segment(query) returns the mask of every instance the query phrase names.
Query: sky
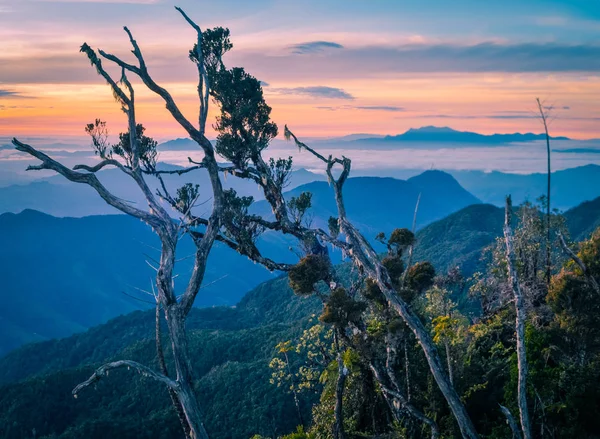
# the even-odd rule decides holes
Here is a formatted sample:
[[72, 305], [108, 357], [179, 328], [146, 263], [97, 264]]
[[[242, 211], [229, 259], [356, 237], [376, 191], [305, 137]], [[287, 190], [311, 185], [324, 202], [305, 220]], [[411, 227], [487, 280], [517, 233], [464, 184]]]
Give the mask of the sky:
[[[265, 96], [278, 125], [288, 124], [300, 137], [332, 137], [355, 133], [398, 134], [412, 127], [432, 125], [485, 133], [540, 132], [542, 128], [535, 112], [537, 96], [551, 109], [551, 133], [579, 139], [600, 138], [600, 1], [596, 0], [453, 0], [307, 0], [299, 1], [277, 0], [0, 0], [0, 139], [9, 137], [57, 139], [82, 138], [84, 125], [96, 118], [105, 119], [112, 133], [125, 130], [126, 120], [107, 87], [78, 49], [83, 42], [134, 61], [123, 26], [127, 25], [140, 45], [154, 79], [172, 92], [185, 114], [192, 120], [197, 116], [196, 69], [186, 56], [196, 36], [173, 7], [178, 4], [203, 28], [222, 26], [230, 28], [234, 47], [224, 60], [228, 66], [242, 66], [264, 83]], [[148, 134], [160, 140], [184, 136], [180, 127], [171, 119], [161, 102], [136, 81], [138, 120], [148, 127]]]

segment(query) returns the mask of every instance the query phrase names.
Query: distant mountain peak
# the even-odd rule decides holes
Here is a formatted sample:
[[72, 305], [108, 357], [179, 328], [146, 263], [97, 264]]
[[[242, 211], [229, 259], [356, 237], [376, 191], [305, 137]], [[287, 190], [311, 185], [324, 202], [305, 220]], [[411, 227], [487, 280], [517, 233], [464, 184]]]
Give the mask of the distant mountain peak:
[[[418, 128], [411, 128], [402, 134], [385, 136], [383, 139], [377, 138], [363, 139], [361, 140], [392, 142], [424, 142], [441, 143], [446, 142], [459, 144], [462, 143], [469, 144], [492, 145], [504, 144], [522, 142], [529, 142], [546, 139], [544, 134], [526, 133], [488, 134], [483, 134], [467, 131], [461, 131], [448, 127], [425, 126]], [[553, 140], [572, 140], [566, 137], [552, 137]]]
[[456, 130], [449, 127], [424, 126], [423, 127], [417, 128], [411, 128], [404, 133], [453, 133], [460, 132]]
[[429, 190], [435, 193], [441, 194], [445, 197], [443, 194], [452, 194], [451, 199], [455, 193], [464, 191], [464, 196], [470, 200], [467, 204], [477, 204], [482, 202], [479, 199], [464, 189], [456, 179], [450, 174], [444, 171], [438, 170], [428, 170], [409, 179], [406, 181], [424, 190]]

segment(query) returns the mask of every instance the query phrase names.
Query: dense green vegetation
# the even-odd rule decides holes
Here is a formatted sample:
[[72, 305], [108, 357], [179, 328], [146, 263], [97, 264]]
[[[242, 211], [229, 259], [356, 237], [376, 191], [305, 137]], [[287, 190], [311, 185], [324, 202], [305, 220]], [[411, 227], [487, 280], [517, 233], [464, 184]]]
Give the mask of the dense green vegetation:
[[[44, 342], [17, 350], [1, 360], [2, 382], [6, 383], [0, 395], [1, 416], [0, 437], [13, 438], [33, 437], [32, 430], [36, 431], [37, 437], [90, 438], [118, 437], [129, 438], [177, 437], [180, 432], [178, 421], [170, 406], [166, 390], [156, 383], [125, 370], [111, 373], [110, 379], [98, 383], [95, 391], [86, 392], [75, 400], [71, 394], [74, 383], [89, 375], [93, 365], [112, 358], [135, 359], [150, 365], [156, 365], [154, 338], [154, 314], [150, 312], [137, 312], [110, 321], [106, 324], [62, 340]], [[306, 325], [309, 316], [319, 308], [317, 300], [293, 297], [284, 277], [261, 285], [234, 308], [214, 308], [194, 310], [189, 320], [191, 350], [198, 379], [198, 391], [210, 421], [209, 428], [215, 438], [248, 437], [257, 432], [268, 435], [284, 433], [295, 427], [297, 421], [293, 402], [287, 394], [269, 384], [270, 371], [268, 364], [281, 337], [297, 337]]]
[[[476, 204], [465, 208], [427, 226], [417, 232], [418, 244], [415, 249], [417, 259], [431, 261], [439, 271], [446, 271], [454, 267], [459, 266], [464, 275], [469, 276], [479, 270], [483, 270], [488, 261], [482, 251], [502, 234], [504, 215], [503, 209], [487, 204]], [[572, 239], [578, 241], [585, 239], [600, 225], [600, 197], [593, 200], [584, 202], [577, 206], [564, 212], [563, 216]]]

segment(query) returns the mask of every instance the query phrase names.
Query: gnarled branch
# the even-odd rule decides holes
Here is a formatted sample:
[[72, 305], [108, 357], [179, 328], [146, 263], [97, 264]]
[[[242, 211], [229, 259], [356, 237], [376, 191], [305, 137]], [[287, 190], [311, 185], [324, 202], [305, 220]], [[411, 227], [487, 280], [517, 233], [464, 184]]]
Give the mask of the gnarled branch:
[[84, 170], [88, 172], [93, 173], [97, 172], [101, 170], [107, 166], [114, 166], [118, 168], [127, 174], [131, 176], [131, 170], [118, 161], [113, 159], [106, 159], [93, 166], [90, 166], [83, 164], [74, 165], [73, 170]]
[[151, 378], [166, 385], [169, 388], [178, 391], [180, 385], [175, 381], [162, 374], [160, 374], [146, 366], [134, 361], [128, 360], [122, 360], [105, 364], [100, 367], [85, 381], [79, 384], [73, 389], [72, 394], [76, 397], [79, 392], [100, 380], [102, 377], [107, 376], [109, 371], [115, 369], [127, 367], [135, 370], [139, 373], [143, 375]]
[[[230, 239], [220, 234], [216, 236], [216, 241], [221, 242], [226, 245], [231, 249], [237, 252], [251, 260], [262, 265], [270, 271], [282, 271], [286, 272], [291, 270], [294, 266], [293, 264], [279, 263], [263, 256], [255, 244], [247, 244], [246, 246], [242, 246]], [[201, 232], [195, 231], [191, 231], [190, 234], [195, 239], [202, 239], [205, 235]]]
[[98, 194], [110, 205], [125, 213], [137, 218], [149, 224], [156, 229], [161, 229], [163, 225], [159, 218], [152, 214], [143, 210], [133, 207], [109, 192], [93, 173], [83, 173], [72, 170], [61, 164], [42, 152], [37, 150], [30, 145], [20, 142], [16, 138], [11, 141], [18, 151], [24, 152], [41, 161], [42, 165], [30, 166], [28, 170], [52, 170], [62, 175], [69, 180], [78, 183], [83, 183], [88, 185], [95, 189]]

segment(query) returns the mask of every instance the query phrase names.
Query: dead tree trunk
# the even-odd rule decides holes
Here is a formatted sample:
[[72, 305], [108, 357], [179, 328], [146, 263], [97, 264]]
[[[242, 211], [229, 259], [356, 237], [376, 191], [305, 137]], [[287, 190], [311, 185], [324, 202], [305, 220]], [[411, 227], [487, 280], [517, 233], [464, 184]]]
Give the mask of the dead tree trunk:
[[547, 152], [547, 195], [546, 230], [547, 234], [546, 239], [546, 281], [548, 286], [550, 284], [551, 276], [551, 234], [550, 230], [551, 224], [551, 162], [550, 139], [548, 128], [547, 114], [539, 98], [536, 98], [537, 105], [544, 128]]
[[334, 424], [332, 430], [334, 439], [345, 439], [346, 437], [344, 426], [343, 403], [343, 398], [346, 380], [347, 379], [348, 371], [344, 364], [342, 354], [339, 343], [337, 333], [335, 336], [335, 344], [337, 352], [338, 374], [336, 382], [335, 397], [336, 395], [334, 411]]
[[[414, 242], [410, 245], [409, 249], [406, 267], [402, 276], [401, 284], [403, 288], [406, 283], [406, 278], [410, 268], [411, 268], [415, 243]], [[412, 226], [411, 230], [414, 235], [416, 231], [417, 216], [421, 197], [421, 192], [420, 192], [417, 199], [414, 212]]]
[[170, 337], [178, 386], [177, 393], [178, 400], [182, 407], [191, 432], [190, 437], [193, 439], [208, 439], [209, 437], [204, 425], [202, 413], [200, 408], [194, 391], [191, 366], [189, 360], [189, 354], [187, 336], [185, 328], [185, 321], [178, 306], [174, 305], [166, 310], [165, 314]]
[[[344, 234], [349, 245], [345, 246], [333, 241], [351, 256], [354, 263], [362, 269], [365, 274], [375, 282], [383, 294], [390, 307], [396, 311], [413, 333], [422, 349], [428, 363], [431, 372], [440, 390], [444, 396], [458, 424], [462, 435], [467, 439], [477, 439], [478, 435], [460, 397], [450, 382], [449, 377], [443, 365], [431, 336], [418, 317], [401, 297], [396, 293], [391, 280], [377, 253], [359, 231], [348, 221], [342, 194], [343, 186], [349, 175], [351, 166], [351, 160], [345, 157], [341, 159], [332, 157], [326, 158], [305, 144], [299, 141], [293, 133], [286, 128], [285, 134], [287, 138], [293, 138], [297, 146], [308, 151], [326, 164], [328, 178], [333, 187], [339, 217], [338, 221], [340, 231]], [[331, 171], [335, 165], [342, 165], [342, 171], [337, 180]]]
[[447, 365], [449, 378], [451, 385], [454, 385], [453, 374], [452, 360], [451, 355], [449, 343], [446, 337], [444, 341], [446, 355]]
[[[164, 356], [164, 352], [162, 346], [162, 340], [160, 320], [160, 305], [157, 300], [155, 322], [155, 339], [157, 354], [157, 358], [160, 370], [163, 375], [169, 377], [169, 375]], [[169, 388], [168, 391], [174, 408], [176, 412], [184, 433], [185, 438], [190, 438], [190, 428], [185, 416], [184, 410], [179, 401], [176, 393], [173, 389]]]
[[408, 348], [407, 343], [408, 335], [405, 335], [403, 344], [404, 350], [404, 365], [405, 373], [406, 389], [406, 393], [407, 401], [411, 401], [410, 378], [410, 364], [408, 352]]
[[515, 302], [516, 316], [515, 328], [516, 332], [518, 369], [518, 403], [520, 414], [521, 425], [524, 439], [532, 439], [531, 427], [527, 403], [527, 380], [528, 370], [526, 354], [525, 337], [525, 329], [526, 313], [524, 301], [515, 266], [515, 261], [511, 223], [512, 203], [509, 195], [506, 199], [504, 233], [506, 248], [506, 256], [508, 276]]

